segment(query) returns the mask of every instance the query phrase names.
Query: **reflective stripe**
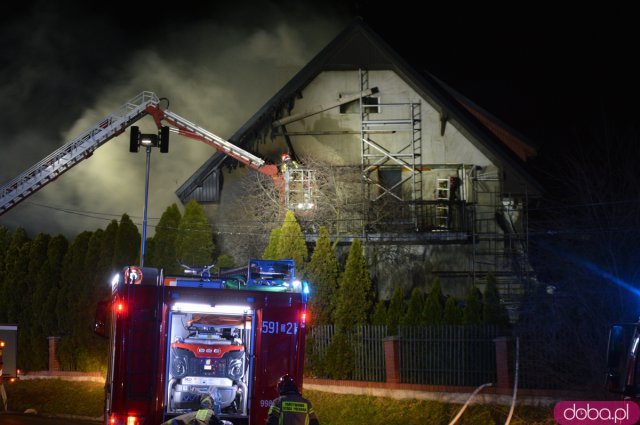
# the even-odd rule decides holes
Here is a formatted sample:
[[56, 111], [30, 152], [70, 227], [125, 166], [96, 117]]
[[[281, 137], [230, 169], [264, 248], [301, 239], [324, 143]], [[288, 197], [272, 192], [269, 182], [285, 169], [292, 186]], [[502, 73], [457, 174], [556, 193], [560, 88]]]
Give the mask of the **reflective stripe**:
[[268, 414], [276, 413], [280, 413], [280, 409], [275, 403], [273, 404], [272, 404], [268, 412]]
[[286, 412], [290, 412], [307, 413], [308, 409], [308, 405], [304, 402], [285, 401], [283, 402], [282, 403], [282, 410]]

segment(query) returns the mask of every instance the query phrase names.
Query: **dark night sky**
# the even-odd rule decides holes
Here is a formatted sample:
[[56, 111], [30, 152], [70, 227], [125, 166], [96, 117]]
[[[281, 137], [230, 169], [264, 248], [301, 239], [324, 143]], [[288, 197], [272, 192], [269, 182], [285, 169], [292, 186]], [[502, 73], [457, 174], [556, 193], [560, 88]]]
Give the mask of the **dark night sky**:
[[[540, 3], [517, 5], [518, 9], [491, 10], [457, 4], [445, 6], [424, 3], [420, 11], [415, 9], [416, 2], [396, 1], [376, 6], [361, 1], [343, 2], [264, 1], [228, 3], [185, 0], [166, 8], [146, 2], [132, 10], [130, 2], [24, 1], [14, 4], [15, 10], [0, 16], [0, 147], [0, 182], [8, 181], [93, 123], [144, 89], [172, 98], [172, 110], [198, 123], [207, 120], [207, 128], [227, 138], [292, 75], [358, 14], [418, 70], [427, 70], [524, 135], [540, 147], [540, 163], [554, 159], [560, 150], [585, 141], [574, 137], [576, 133], [589, 133], [604, 120], [623, 127], [637, 121], [640, 90], [636, 25], [631, 11], [607, 3], [608, 9], [559, 11]], [[71, 233], [76, 229], [71, 222], [88, 229], [106, 226], [105, 220], [143, 209], [139, 193], [128, 194], [124, 186], [136, 186], [115, 180], [125, 166], [143, 173], [144, 159], [127, 154], [126, 141], [117, 141], [123, 156], [113, 162], [114, 153], [98, 153], [62, 177], [0, 218], [0, 225], [26, 225], [32, 234], [41, 231]], [[154, 163], [161, 175], [164, 166], [181, 172], [154, 188], [170, 194], [201, 164], [206, 151], [181, 148], [172, 148], [172, 166]], [[160, 214], [172, 199], [164, 197], [150, 217]], [[203, 104], [194, 101], [201, 92], [213, 100]], [[50, 220], [44, 227], [40, 218], [44, 212]], [[104, 199], [104, 193], [116, 193], [115, 199]], [[59, 211], [64, 206], [74, 212]]]

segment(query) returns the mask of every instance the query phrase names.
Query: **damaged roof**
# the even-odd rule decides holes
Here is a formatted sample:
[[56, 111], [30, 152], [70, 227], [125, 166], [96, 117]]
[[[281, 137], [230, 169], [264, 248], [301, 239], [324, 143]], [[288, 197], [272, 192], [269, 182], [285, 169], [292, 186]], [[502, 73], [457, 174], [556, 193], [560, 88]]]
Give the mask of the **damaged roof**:
[[[400, 56], [376, 33], [358, 17], [321, 51], [229, 138], [230, 143], [245, 149], [263, 129], [268, 128], [283, 108], [323, 71], [348, 70], [392, 70], [423, 98], [439, 111], [444, 120], [456, 123], [456, 127], [485, 155], [494, 162], [499, 164], [519, 181], [524, 183], [530, 196], [540, 194], [540, 185], [524, 170], [524, 163], [536, 153], [535, 148], [514, 130], [429, 73], [419, 72]], [[217, 201], [221, 166], [229, 157], [221, 152], [215, 152], [175, 193], [184, 202], [194, 198], [200, 202]]]

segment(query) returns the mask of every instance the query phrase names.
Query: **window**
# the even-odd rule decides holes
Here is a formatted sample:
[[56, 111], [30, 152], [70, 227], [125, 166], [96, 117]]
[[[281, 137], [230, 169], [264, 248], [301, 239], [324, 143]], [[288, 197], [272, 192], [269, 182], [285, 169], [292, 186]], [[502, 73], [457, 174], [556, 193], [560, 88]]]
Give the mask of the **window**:
[[380, 185], [387, 191], [396, 196], [397, 198], [402, 199], [402, 186], [401, 182], [402, 178], [402, 168], [398, 167], [382, 167], [378, 169], [378, 181]]

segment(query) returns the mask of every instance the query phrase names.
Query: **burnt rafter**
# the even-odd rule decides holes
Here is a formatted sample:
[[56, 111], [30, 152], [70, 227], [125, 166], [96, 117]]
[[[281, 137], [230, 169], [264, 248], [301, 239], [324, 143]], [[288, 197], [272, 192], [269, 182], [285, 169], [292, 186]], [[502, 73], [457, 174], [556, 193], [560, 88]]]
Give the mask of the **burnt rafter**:
[[446, 128], [447, 123], [449, 119], [449, 116], [447, 112], [448, 111], [442, 110], [440, 114], [440, 136], [444, 136]]
[[361, 92], [351, 95], [341, 97], [337, 100], [326, 104], [319, 105], [307, 111], [292, 115], [287, 116], [273, 122], [272, 127], [277, 127], [296, 121], [301, 120], [308, 117], [359, 99], [365, 97], [378, 93], [378, 90], [375, 86], [374, 88], [363, 90]]

